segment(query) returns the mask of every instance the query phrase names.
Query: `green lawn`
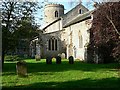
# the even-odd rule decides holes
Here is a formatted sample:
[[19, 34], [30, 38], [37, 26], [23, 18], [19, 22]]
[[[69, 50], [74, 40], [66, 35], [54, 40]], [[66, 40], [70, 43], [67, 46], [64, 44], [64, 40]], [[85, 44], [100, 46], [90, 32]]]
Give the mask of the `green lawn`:
[[116, 88], [120, 87], [120, 81], [117, 68], [118, 68], [118, 64], [89, 64], [78, 61], [74, 61], [76, 62], [74, 64], [70, 64], [69, 65], [68, 60], [62, 60], [62, 63], [60, 64], [56, 64], [54, 60], [51, 65], [47, 65], [45, 62], [45, 59], [36, 62], [35, 59], [27, 60], [25, 61], [27, 61], [28, 73], [28, 77], [22, 78], [18, 77], [16, 74], [16, 62], [5, 62], [4, 67], [4, 69], [2, 75], [2, 86], [8, 88], [46, 88]]

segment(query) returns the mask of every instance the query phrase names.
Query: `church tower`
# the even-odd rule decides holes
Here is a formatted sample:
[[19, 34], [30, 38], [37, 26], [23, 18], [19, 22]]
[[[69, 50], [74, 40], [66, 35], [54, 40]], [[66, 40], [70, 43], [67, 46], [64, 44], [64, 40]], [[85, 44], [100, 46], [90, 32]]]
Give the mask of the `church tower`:
[[60, 4], [47, 4], [46, 6], [45, 4], [44, 15], [45, 23], [47, 24], [57, 19], [63, 15], [64, 15], [64, 6]]

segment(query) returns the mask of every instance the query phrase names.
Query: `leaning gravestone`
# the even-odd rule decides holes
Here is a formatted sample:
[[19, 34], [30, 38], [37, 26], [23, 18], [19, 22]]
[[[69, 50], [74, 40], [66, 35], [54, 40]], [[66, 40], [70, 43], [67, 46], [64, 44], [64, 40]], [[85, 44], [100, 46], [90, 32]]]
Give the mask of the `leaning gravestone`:
[[40, 55], [35, 55], [35, 57], [36, 61], [40, 61], [41, 57], [40, 59]]
[[65, 53], [62, 53], [61, 56], [62, 59], [65, 59]]
[[61, 58], [62, 57], [58, 56], [56, 58], [56, 64], [61, 64]]
[[46, 60], [46, 64], [52, 64], [52, 57], [47, 57]]
[[22, 77], [26, 77], [27, 75], [27, 65], [25, 61], [18, 61], [16, 65], [16, 67], [17, 75]]
[[73, 64], [74, 63], [74, 59], [73, 56], [70, 56], [69, 59], [69, 64]]

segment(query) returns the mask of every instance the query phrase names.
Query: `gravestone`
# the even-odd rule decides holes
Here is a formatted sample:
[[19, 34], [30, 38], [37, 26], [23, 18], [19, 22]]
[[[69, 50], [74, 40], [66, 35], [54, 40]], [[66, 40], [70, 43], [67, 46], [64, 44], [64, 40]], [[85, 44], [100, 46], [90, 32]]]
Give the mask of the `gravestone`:
[[16, 67], [17, 75], [22, 77], [26, 77], [27, 75], [27, 65], [25, 61], [18, 61], [16, 65]]
[[61, 57], [61, 54], [59, 54], [57, 55]]
[[52, 57], [47, 57], [46, 60], [46, 64], [52, 64]]
[[61, 58], [62, 57], [58, 56], [56, 58], [56, 64], [61, 64]]
[[61, 56], [62, 59], [65, 59], [65, 53], [62, 53]]
[[73, 56], [70, 56], [69, 59], [69, 64], [73, 64], [74, 63], [74, 59]]
[[35, 55], [35, 57], [36, 61], [40, 61], [41, 58], [40, 55]]

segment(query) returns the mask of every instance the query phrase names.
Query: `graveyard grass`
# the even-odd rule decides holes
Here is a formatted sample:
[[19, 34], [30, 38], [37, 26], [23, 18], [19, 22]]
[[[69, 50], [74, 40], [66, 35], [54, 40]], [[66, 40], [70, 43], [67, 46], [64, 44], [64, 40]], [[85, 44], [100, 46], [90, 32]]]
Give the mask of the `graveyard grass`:
[[73, 88], [119, 88], [120, 86], [120, 79], [118, 73], [118, 65], [117, 63], [107, 64], [90, 64], [82, 62], [81, 62], [78, 60], [75, 61], [74, 64], [69, 64], [67, 59], [64, 60], [63, 59], [61, 64], [56, 64], [54, 59], [53, 62], [51, 65], [46, 64], [45, 58], [40, 61], [36, 61], [35, 59], [26, 59], [28, 72], [28, 77], [21, 78], [16, 75], [16, 62], [5, 62], [4, 67], [4, 69], [2, 75], [2, 84], [3, 88], [42, 88], [68, 88], [66, 89]]

